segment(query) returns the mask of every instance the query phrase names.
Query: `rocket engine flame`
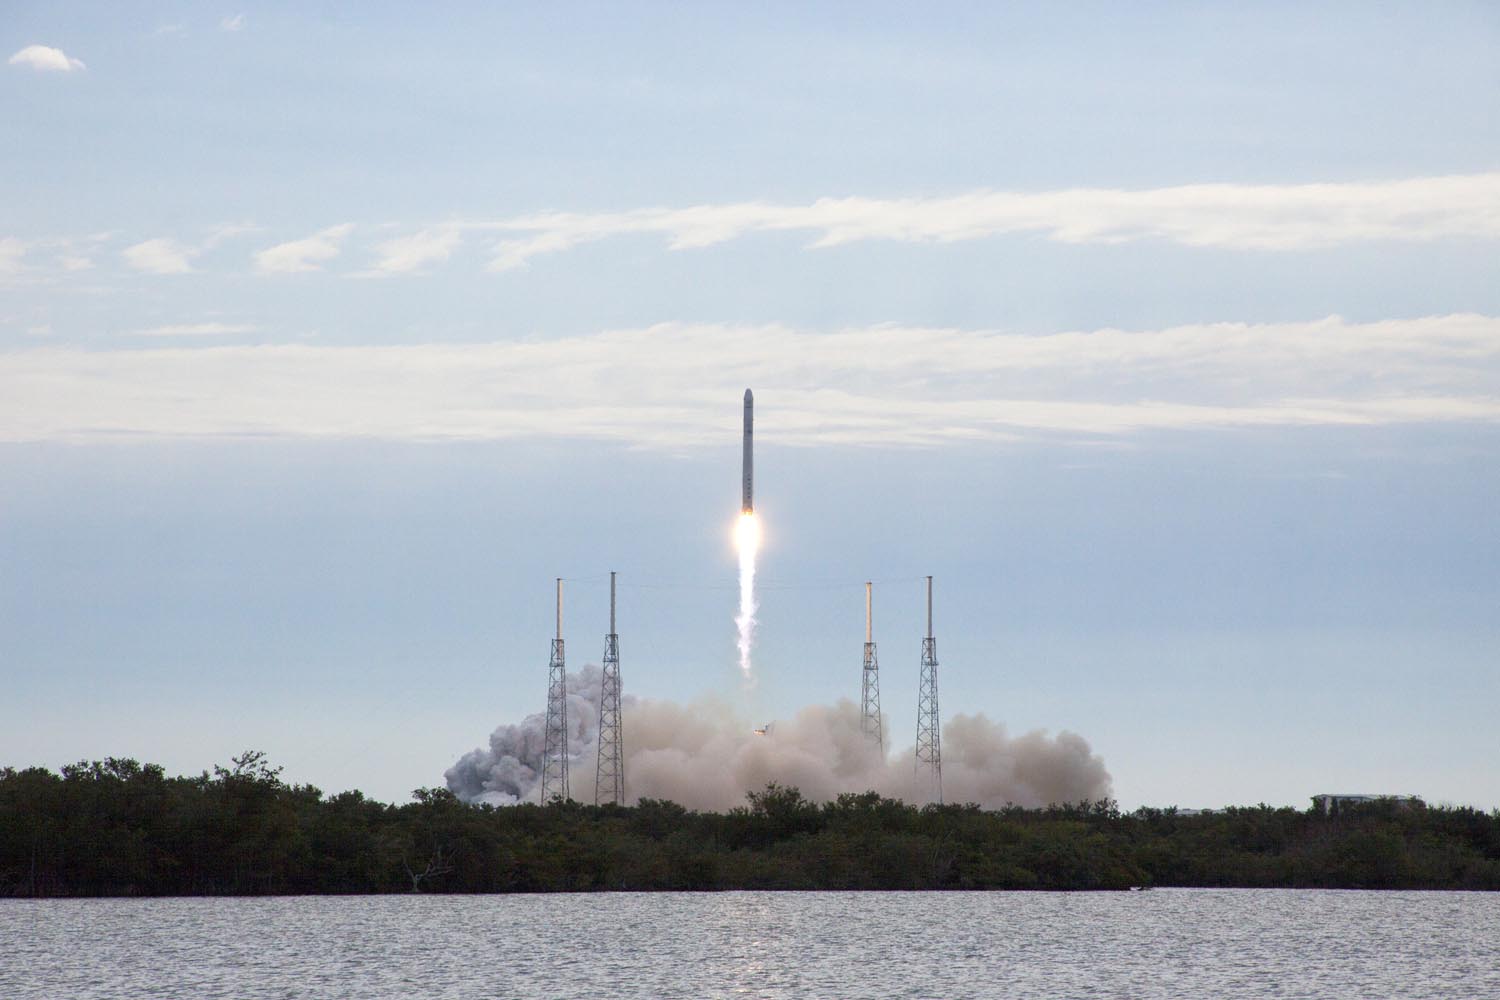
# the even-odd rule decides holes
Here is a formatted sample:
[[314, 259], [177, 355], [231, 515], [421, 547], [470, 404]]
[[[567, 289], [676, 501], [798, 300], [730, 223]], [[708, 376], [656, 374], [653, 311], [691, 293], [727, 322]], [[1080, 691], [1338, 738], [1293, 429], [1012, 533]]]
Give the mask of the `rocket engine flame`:
[[760, 527], [755, 513], [745, 512], [739, 517], [735, 533], [739, 556], [740, 605], [735, 621], [738, 634], [737, 642], [741, 674], [747, 687], [755, 683], [751, 666], [751, 654], [756, 623], [755, 617], [757, 609], [754, 591], [757, 553], [761, 537]]

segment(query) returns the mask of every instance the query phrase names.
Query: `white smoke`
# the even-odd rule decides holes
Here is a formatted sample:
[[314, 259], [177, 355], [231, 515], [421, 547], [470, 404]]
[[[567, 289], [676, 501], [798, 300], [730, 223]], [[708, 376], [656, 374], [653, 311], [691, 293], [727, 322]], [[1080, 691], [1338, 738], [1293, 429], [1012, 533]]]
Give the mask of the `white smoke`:
[[[861, 732], [858, 706], [845, 699], [832, 706], [808, 706], [789, 720], [773, 723], [762, 736], [729, 706], [711, 698], [688, 704], [626, 696], [622, 700], [626, 798], [630, 803], [642, 798], [667, 799], [694, 809], [721, 810], [744, 804], [746, 794], [773, 782], [799, 788], [810, 800], [827, 801], [844, 792], [874, 791], [910, 802], [919, 802], [911, 747], [885, 758]], [[1105, 798], [1112, 794], [1111, 779], [1101, 759], [1081, 736], [1064, 731], [1053, 737], [1037, 730], [1011, 739], [1002, 725], [980, 715], [957, 715], [942, 728], [944, 801], [996, 808], [1009, 804], [1032, 807]], [[468, 752], [445, 773], [448, 788], [465, 801], [504, 804], [538, 800], [545, 717], [539, 712], [518, 723], [501, 725], [490, 735], [489, 746]], [[567, 677], [571, 797], [588, 803], [594, 800], [598, 711], [602, 672], [591, 664]]]

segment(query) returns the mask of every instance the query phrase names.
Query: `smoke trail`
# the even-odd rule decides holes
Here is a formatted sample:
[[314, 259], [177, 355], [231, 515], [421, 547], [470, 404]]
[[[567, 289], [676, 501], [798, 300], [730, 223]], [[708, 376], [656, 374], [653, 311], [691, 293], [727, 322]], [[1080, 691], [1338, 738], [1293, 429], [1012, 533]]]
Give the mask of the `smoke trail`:
[[[861, 733], [859, 708], [851, 701], [807, 707], [760, 735], [731, 706], [706, 698], [688, 705], [626, 696], [623, 700], [627, 802], [645, 798], [669, 799], [690, 808], [721, 810], [744, 804], [745, 794], [772, 781], [797, 786], [809, 799], [828, 800], [843, 792], [874, 792], [919, 803], [910, 747], [887, 758]], [[980, 715], [959, 715], [945, 722], [943, 733], [945, 799], [955, 803], [974, 802], [991, 809], [1010, 803], [1027, 807], [1104, 798], [1112, 794], [1111, 778], [1102, 760], [1082, 737], [1065, 731], [1054, 736], [1038, 731], [1011, 738], [1003, 726]], [[446, 772], [447, 786], [464, 801], [504, 804], [537, 800], [545, 720], [540, 712], [494, 730], [487, 746], [467, 753]], [[574, 784], [574, 795], [592, 802], [601, 671], [593, 665], [568, 676], [570, 735], [574, 774], [588, 778]]]
[[751, 652], [756, 624], [755, 617], [757, 609], [754, 593], [756, 559], [760, 538], [758, 523], [754, 513], [742, 513], [736, 531], [736, 539], [739, 552], [739, 572], [740, 592], [739, 613], [734, 617], [738, 635], [737, 642], [740, 667], [744, 684], [748, 687], [753, 685], [754, 679], [751, 667]]

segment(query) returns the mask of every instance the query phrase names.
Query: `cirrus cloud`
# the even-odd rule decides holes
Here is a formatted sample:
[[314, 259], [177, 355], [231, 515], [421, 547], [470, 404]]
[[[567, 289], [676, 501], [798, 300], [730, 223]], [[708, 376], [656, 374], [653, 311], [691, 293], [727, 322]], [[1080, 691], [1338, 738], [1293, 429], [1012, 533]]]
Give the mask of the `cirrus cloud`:
[[136, 270], [163, 275], [191, 273], [194, 269], [190, 260], [201, 252], [198, 248], [186, 245], [169, 238], [154, 238], [126, 247], [121, 254], [128, 266]]
[[375, 250], [378, 258], [374, 265], [360, 276], [389, 276], [422, 272], [428, 265], [445, 262], [461, 241], [461, 232], [457, 226], [446, 225], [425, 229], [409, 235], [386, 240], [376, 245]]
[[198, 244], [189, 244], [171, 238], [161, 237], [150, 239], [127, 247], [120, 253], [127, 265], [136, 270], [154, 274], [171, 275], [195, 272], [192, 261], [204, 252], [213, 250], [226, 241], [257, 232], [262, 228], [252, 222], [223, 224], [213, 227]]
[[353, 224], [341, 224], [326, 228], [306, 238], [282, 243], [257, 252], [254, 255], [256, 270], [262, 273], [297, 273], [322, 270], [322, 263], [339, 256], [343, 239], [354, 229]]
[[498, 241], [488, 268], [499, 272], [520, 267], [536, 257], [612, 237], [635, 234], [663, 235], [672, 249], [703, 248], [760, 232], [802, 232], [812, 235], [812, 249], [870, 240], [947, 244], [1007, 234], [1031, 234], [1066, 244], [1108, 244], [1153, 239], [1197, 247], [1258, 251], [1300, 251], [1368, 241], [1427, 241], [1443, 238], [1500, 238], [1500, 172], [1385, 181], [1275, 185], [1212, 183], [1139, 190], [1085, 188], [1035, 192], [978, 191], [955, 196], [906, 198], [835, 197], [798, 205], [763, 202], [708, 204], [683, 208], [645, 208], [613, 213], [543, 213], [472, 226], [517, 235]]
[[786, 445], [927, 446], [1036, 437], [1094, 440], [1151, 431], [1210, 431], [1214, 429], [1500, 422], [1500, 317], [1457, 315], [1354, 324], [1337, 317], [1298, 323], [1219, 323], [1140, 331], [1102, 330], [1036, 335], [994, 331], [882, 326], [821, 332], [784, 327], [676, 323], [541, 341], [341, 347], [283, 344], [105, 350], [29, 349], [0, 353], [0, 441], [81, 440], [185, 436], [482, 440], [517, 438], [591, 439], [676, 450], [734, 439], [739, 395], [748, 384], [776, 403], [761, 416], [766, 430]]
[[[709, 247], [760, 233], [805, 234], [809, 250], [875, 240], [913, 244], [945, 244], [1007, 236], [1069, 244], [1120, 244], [1152, 240], [1205, 249], [1261, 253], [1299, 253], [1364, 243], [1421, 243], [1447, 239], [1500, 241], [1500, 172], [1384, 181], [1287, 185], [1201, 184], [1131, 191], [1101, 188], [1030, 192], [981, 191], [957, 196], [882, 199], [866, 197], [825, 198], [804, 204], [744, 202], [599, 213], [547, 212], [496, 219], [451, 219], [403, 231], [393, 226], [361, 222], [358, 229], [394, 232], [363, 248], [374, 261], [343, 274], [368, 278], [426, 274], [450, 260], [470, 238], [480, 234], [489, 244], [488, 271], [501, 272], [522, 268], [539, 258], [615, 237], [657, 235], [675, 252]], [[255, 252], [254, 269], [262, 274], [332, 270], [356, 224], [344, 223]], [[192, 258], [229, 238], [261, 230], [252, 223], [220, 226], [198, 244], [158, 237], [126, 249], [126, 261], [139, 270], [176, 274], [193, 270]]]
[[130, 331], [134, 336], [157, 337], [176, 337], [221, 336], [252, 332], [259, 328], [250, 324], [230, 324], [214, 321], [196, 323], [170, 324]]
[[14, 237], [0, 238], [0, 274], [18, 272], [22, 266], [22, 261], [28, 250], [27, 244]]

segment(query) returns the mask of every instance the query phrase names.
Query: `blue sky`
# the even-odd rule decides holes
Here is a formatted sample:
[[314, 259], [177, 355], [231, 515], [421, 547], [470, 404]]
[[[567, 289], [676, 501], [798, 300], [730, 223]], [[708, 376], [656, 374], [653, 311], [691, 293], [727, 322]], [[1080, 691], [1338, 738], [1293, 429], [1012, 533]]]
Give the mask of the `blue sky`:
[[400, 800], [504, 722], [542, 706], [553, 576], [569, 577], [568, 646], [575, 663], [599, 656], [607, 570], [620, 571], [625, 684], [640, 695], [745, 697], [735, 682], [733, 518], [737, 503], [739, 393], [756, 389], [758, 503], [766, 524], [756, 717], [857, 695], [864, 579], [876, 579], [877, 633], [894, 741], [913, 739], [921, 576], [936, 576], [944, 714], [981, 710], [1017, 731], [1074, 729], [1105, 757], [1123, 804], [1305, 803], [1315, 791], [1391, 791], [1500, 807], [1495, 736], [1500, 415], [1500, 17], [1489, 4], [980, 6], [480, 5], [13, 5], [0, 18], [0, 460], [0, 762], [52, 764], [116, 753], [194, 771], [249, 747], [265, 749], [296, 779]]

